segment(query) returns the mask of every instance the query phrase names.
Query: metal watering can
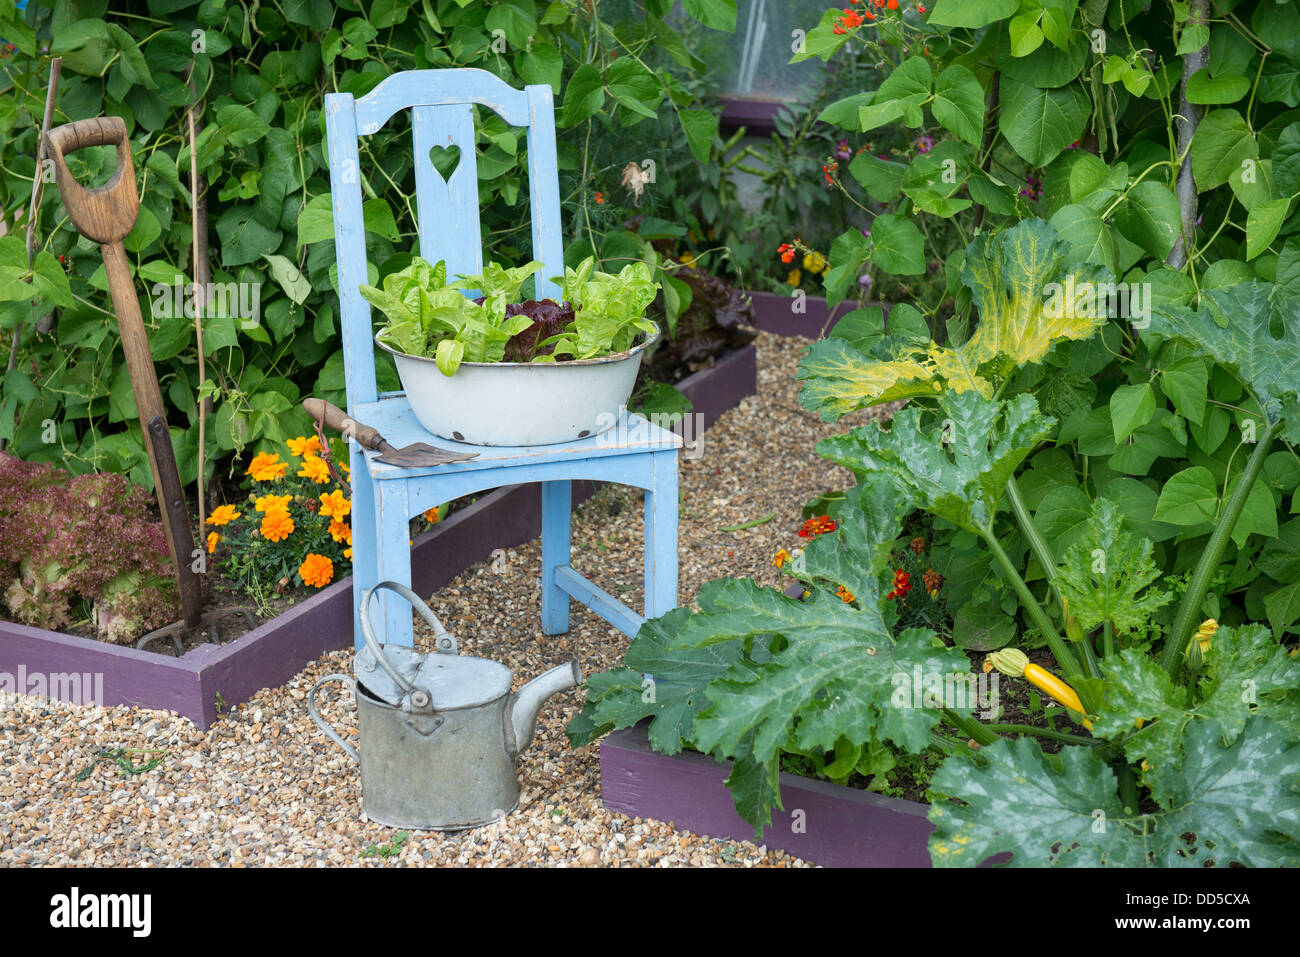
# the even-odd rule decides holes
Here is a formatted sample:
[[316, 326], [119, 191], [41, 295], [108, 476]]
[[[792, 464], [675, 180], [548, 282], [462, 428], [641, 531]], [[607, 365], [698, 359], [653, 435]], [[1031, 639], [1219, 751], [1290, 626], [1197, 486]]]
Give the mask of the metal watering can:
[[[539, 707], [553, 694], [580, 684], [583, 676], [576, 659], [546, 672], [511, 694], [512, 671], [496, 660], [458, 656], [456, 641], [430, 609], [408, 586], [385, 580], [363, 594], [360, 618], [366, 646], [354, 657], [354, 677], [334, 673], [318, 680], [306, 697], [311, 720], [360, 765], [363, 810], [370, 820], [393, 827], [420, 830], [458, 830], [484, 825], [501, 819], [518, 806], [519, 794], [514, 758], [533, 739]], [[380, 645], [369, 619], [370, 598], [378, 589], [389, 589], [405, 597], [434, 631], [436, 652], [424, 653], [405, 647]], [[360, 754], [318, 715], [315, 698], [320, 688], [332, 680], [353, 685], [360, 736]]]

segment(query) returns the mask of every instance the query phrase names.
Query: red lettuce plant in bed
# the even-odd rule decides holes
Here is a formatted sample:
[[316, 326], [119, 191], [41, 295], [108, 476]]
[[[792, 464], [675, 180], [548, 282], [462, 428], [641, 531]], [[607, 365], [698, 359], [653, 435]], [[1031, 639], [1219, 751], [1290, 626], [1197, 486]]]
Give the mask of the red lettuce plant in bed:
[[54, 630], [67, 629], [92, 616], [99, 636], [114, 643], [127, 643], [179, 616], [179, 607], [163, 526], [151, 515], [152, 496], [119, 475], [93, 473], [70, 477], [66, 471], [0, 454], [0, 589], [0, 598], [7, 616], [30, 625]]

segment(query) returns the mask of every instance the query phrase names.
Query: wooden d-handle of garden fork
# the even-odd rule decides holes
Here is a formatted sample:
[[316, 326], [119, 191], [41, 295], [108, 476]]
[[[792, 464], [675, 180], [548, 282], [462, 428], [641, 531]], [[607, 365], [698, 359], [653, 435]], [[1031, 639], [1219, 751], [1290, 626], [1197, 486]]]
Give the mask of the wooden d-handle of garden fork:
[[[139, 204], [133, 162], [125, 124], [121, 117], [95, 117], [63, 125], [49, 131], [46, 142], [47, 155], [54, 163], [56, 180], [71, 222], [80, 234], [100, 244], [110, 244], [121, 240], [131, 231], [137, 219]], [[105, 145], [116, 145], [116, 170], [104, 186], [87, 189], [70, 174], [64, 156], [85, 148]]]

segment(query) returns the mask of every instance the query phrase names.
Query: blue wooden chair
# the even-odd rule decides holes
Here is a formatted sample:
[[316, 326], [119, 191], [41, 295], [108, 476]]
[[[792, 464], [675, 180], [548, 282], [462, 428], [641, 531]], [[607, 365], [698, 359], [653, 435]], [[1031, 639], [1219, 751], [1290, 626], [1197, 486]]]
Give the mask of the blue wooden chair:
[[[398, 110], [411, 109], [420, 255], [432, 262], [445, 259], [449, 275], [478, 273], [482, 269], [473, 104], [489, 107], [514, 127], [526, 127], [533, 256], [546, 266], [536, 274], [536, 297], [560, 299], [560, 289], [550, 279], [564, 272], [552, 94], [549, 85], [530, 85], [520, 92], [486, 71], [474, 69], [416, 70], [390, 76], [359, 100], [346, 92], [326, 95], [325, 106], [349, 415], [375, 428], [398, 448], [415, 441], [480, 454], [474, 459], [427, 468], [399, 468], [375, 462], [376, 455], [349, 439], [352, 489], [354, 637], [361, 647], [360, 597], [384, 579], [410, 586], [409, 518], [446, 501], [478, 491], [524, 482], [541, 482], [542, 533], [541, 618], [545, 634], [567, 632], [571, 599], [575, 599], [630, 636], [645, 619], [570, 567], [571, 482], [577, 478], [611, 482], [644, 488], [645, 544], [644, 601], [646, 618], [662, 615], [677, 605], [677, 435], [626, 411], [612, 431], [568, 444], [515, 448], [467, 446], [432, 436], [418, 423], [403, 393], [378, 393], [371, 311], [358, 289], [368, 279], [357, 137], [376, 133]], [[381, 591], [385, 642], [413, 645], [411, 606]], [[460, 161], [445, 181], [431, 161], [431, 149], [455, 145]]]

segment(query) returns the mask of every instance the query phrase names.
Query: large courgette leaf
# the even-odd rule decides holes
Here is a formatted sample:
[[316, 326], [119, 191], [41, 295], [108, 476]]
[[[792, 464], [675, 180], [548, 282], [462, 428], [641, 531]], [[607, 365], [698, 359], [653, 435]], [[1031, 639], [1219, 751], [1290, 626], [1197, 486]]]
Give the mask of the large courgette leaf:
[[[799, 750], [833, 752], [841, 740], [862, 745], [887, 741], [914, 752], [924, 749], [940, 715], [933, 707], [914, 707], [916, 696], [900, 688], [899, 675], [942, 683], [947, 676], [970, 676], [968, 659], [927, 630], [911, 629], [893, 638], [881, 615], [881, 577], [887, 562], [888, 546], [901, 532], [899, 517], [908, 502], [885, 477], [875, 477], [848, 491], [839, 511], [840, 529], [811, 541], [798, 572], [809, 588], [803, 600], [741, 578], [711, 581], [699, 592], [697, 614], [680, 609], [644, 625], [629, 649], [626, 668], [590, 678], [584, 711], [569, 725], [570, 740], [581, 745], [610, 730], [653, 716], [649, 734], [656, 748], [670, 754], [684, 744], [735, 762], [731, 780], [737, 811], [755, 827], [756, 838], [770, 822], [773, 807], [781, 807], [778, 784], [780, 756], [787, 744]], [[649, 694], [644, 672], [652, 674], [654, 695]], [[955, 700], [959, 714], [971, 711]], [[836, 592], [847, 587], [853, 600]]]
[[1090, 631], [1109, 620], [1118, 634], [1126, 634], [1144, 625], [1156, 611], [1170, 600], [1168, 593], [1148, 586], [1160, 576], [1160, 570], [1152, 559], [1153, 546], [1149, 539], [1131, 533], [1125, 528], [1120, 507], [1106, 498], [1094, 500], [1082, 538], [1067, 549], [1055, 574], [1054, 581], [1073, 616], [1083, 630]]
[[1025, 393], [1007, 401], [993, 401], [973, 392], [946, 391], [939, 394], [937, 416], [911, 406], [894, 415], [888, 431], [872, 424], [820, 441], [818, 453], [858, 473], [875, 472], [889, 477], [927, 510], [967, 530], [980, 531], [989, 528], [1008, 480], [1038, 442], [1048, 435], [1056, 421], [1040, 413], [1034, 396]]
[[1235, 739], [1254, 716], [1268, 718], [1288, 742], [1300, 741], [1300, 658], [1290, 657], [1266, 627], [1252, 624], [1236, 628], [1221, 625], [1204, 655], [1206, 671], [1195, 679], [1195, 689], [1173, 681], [1151, 656], [1133, 647], [1101, 662], [1105, 694], [1093, 731], [1099, 737], [1122, 740], [1126, 757], [1134, 763], [1148, 762], [1142, 777], [1156, 801], [1168, 804], [1177, 781], [1180, 745], [1193, 726], [1213, 722], [1228, 743]]
[[960, 796], [962, 803], [936, 800], [928, 815], [937, 828], [930, 838], [931, 859], [936, 866], [974, 866], [999, 853], [1010, 853], [1009, 866], [1224, 867], [1235, 863], [1251, 866], [1295, 866], [1300, 863], [1300, 745], [1288, 743], [1278, 724], [1253, 716], [1231, 744], [1224, 746], [1222, 727], [1211, 721], [1193, 723], [1182, 737], [1186, 755], [1180, 767], [1166, 773], [1168, 801], [1152, 814], [1131, 814], [1121, 806], [1114, 771], [1083, 746], [1066, 746], [1056, 757], [1044, 754], [1037, 742], [1027, 737], [1001, 740], [979, 751], [978, 758], [949, 757], [932, 778], [931, 793]]
[[881, 340], [864, 350], [837, 336], [814, 343], [800, 363], [797, 376], [802, 381], [800, 403], [832, 422], [852, 411], [900, 399], [932, 395], [948, 390], [993, 396], [995, 381], [1020, 365], [1041, 361], [1057, 341], [1090, 338], [1108, 319], [1093, 307], [1098, 299], [1075, 296], [1111, 279], [1109, 271], [1095, 263], [1071, 261], [1070, 247], [1045, 220], [1026, 220], [1009, 229], [977, 238], [967, 248], [962, 277], [981, 316], [971, 339], [959, 346], [920, 345], [902, 340]]

